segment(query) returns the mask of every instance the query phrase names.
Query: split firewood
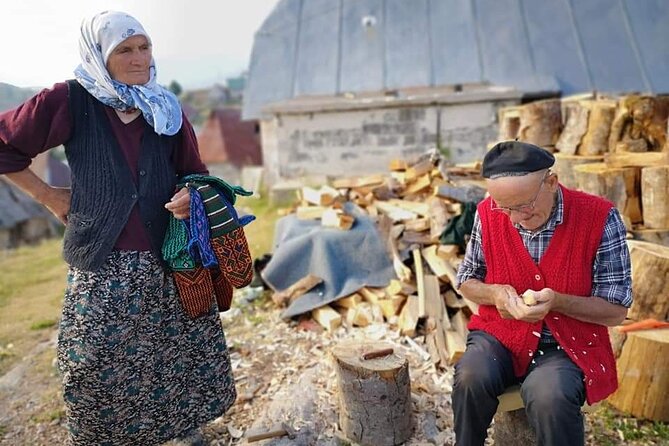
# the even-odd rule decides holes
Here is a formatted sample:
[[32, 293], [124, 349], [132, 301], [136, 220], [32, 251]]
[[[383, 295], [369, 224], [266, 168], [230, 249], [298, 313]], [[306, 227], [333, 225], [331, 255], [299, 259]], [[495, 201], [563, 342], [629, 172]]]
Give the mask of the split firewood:
[[334, 302], [334, 304], [341, 307], [351, 309], [349, 308], [354, 308], [360, 304], [363, 300], [363, 298], [359, 293], [355, 293], [348, 296], [341, 298]]
[[319, 206], [327, 206], [331, 205], [339, 194], [337, 190], [329, 186], [325, 185], [318, 190], [310, 187], [302, 187], [301, 192], [302, 200], [314, 205]]
[[338, 312], [328, 305], [312, 310], [312, 317], [322, 326], [329, 331], [333, 331], [341, 325], [342, 319], [341, 315]]
[[350, 230], [355, 222], [355, 218], [352, 216], [344, 213], [343, 211], [335, 209], [329, 209], [322, 212], [321, 222], [322, 226], [326, 227], [330, 227], [343, 230]]
[[296, 299], [310, 290], [319, 284], [323, 282], [322, 278], [310, 274], [300, 279], [288, 288], [284, 290], [274, 293], [272, 297], [273, 302], [279, 306], [284, 306], [291, 303]]

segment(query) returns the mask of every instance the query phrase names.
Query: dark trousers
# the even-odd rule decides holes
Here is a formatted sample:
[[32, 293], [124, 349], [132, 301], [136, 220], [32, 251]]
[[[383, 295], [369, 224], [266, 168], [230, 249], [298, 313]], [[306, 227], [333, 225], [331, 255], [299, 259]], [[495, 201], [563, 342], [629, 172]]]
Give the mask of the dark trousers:
[[451, 395], [455, 421], [456, 445], [465, 446], [483, 445], [487, 431], [498, 406], [498, 397], [507, 387], [517, 384], [521, 384], [521, 393], [529, 423], [535, 429], [538, 445], [555, 446], [578, 446], [584, 444], [584, 428], [581, 407], [586, 399], [582, 372], [557, 345], [540, 347], [524, 378], [519, 379], [514, 376], [510, 352], [492, 336], [482, 331], [471, 331], [468, 337], [466, 351], [455, 367], [454, 387]]

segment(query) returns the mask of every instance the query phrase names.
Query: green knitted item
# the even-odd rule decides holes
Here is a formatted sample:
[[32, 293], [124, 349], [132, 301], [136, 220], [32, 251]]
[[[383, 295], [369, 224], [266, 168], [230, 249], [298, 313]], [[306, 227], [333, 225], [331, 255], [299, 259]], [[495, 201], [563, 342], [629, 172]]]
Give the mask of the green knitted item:
[[185, 187], [198, 193], [204, 205], [209, 229], [209, 243], [218, 263], [218, 268], [208, 269], [192, 258], [188, 251], [190, 234], [185, 224], [171, 215], [162, 250], [163, 258], [172, 271], [184, 310], [192, 317], [198, 317], [209, 312], [214, 295], [220, 312], [230, 308], [232, 297], [232, 287], [240, 288], [247, 285], [253, 277], [252, 261], [242, 226], [250, 221], [246, 216], [239, 222], [232, 207], [237, 195], [248, 196], [253, 194], [239, 186], [232, 186], [224, 181], [214, 177], [202, 175], [188, 175], [180, 180], [177, 186], [178, 190]]

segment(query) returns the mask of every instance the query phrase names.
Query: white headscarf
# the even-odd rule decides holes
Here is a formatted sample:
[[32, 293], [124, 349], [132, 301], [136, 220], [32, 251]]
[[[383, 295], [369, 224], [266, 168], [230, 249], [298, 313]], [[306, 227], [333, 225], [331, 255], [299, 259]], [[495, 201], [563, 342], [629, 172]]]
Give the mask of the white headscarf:
[[112, 79], [106, 67], [106, 63], [110, 54], [122, 42], [133, 35], [144, 35], [150, 43], [151, 39], [138, 21], [128, 14], [115, 11], [105, 11], [82, 21], [79, 45], [82, 62], [74, 71], [77, 81], [91, 94], [106, 105], [122, 111], [139, 108], [147, 122], [151, 124], [157, 134], [175, 135], [182, 126], [182, 109], [175, 95], [156, 83], [156, 74], [155, 61], [151, 60], [149, 81], [143, 85], [128, 85]]

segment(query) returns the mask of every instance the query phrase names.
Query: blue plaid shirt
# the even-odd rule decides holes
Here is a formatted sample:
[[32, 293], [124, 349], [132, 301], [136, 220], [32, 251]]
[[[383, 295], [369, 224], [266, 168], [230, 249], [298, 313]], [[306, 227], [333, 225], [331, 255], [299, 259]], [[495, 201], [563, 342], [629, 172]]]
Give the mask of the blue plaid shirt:
[[[614, 207], [609, 212], [600, 244], [597, 250], [592, 272], [592, 290], [591, 295], [603, 298], [610, 302], [629, 308], [632, 303], [631, 276], [631, 266], [629, 253], [626, 242], [626, 230], [618, 210]], [[562, 223], [564, 207], [561, 189], [558, 189], [557, 205], [543, 229], [533, 232], [516, 225], [525, 246], [535, 263], [539, 263], [554, 233], [556, 227]], [[460, 266], [457, 276], [457, 288], [468, 279], [476, 279], [483, 281], [486, 275], [486, 269], [481, 236], [481, 224], [477, 211], [471, 236], [464, 259]]]

